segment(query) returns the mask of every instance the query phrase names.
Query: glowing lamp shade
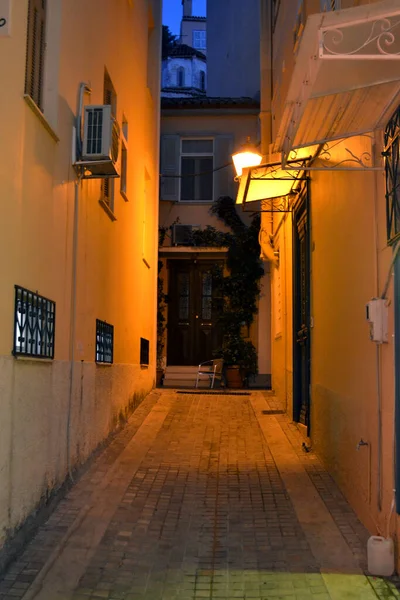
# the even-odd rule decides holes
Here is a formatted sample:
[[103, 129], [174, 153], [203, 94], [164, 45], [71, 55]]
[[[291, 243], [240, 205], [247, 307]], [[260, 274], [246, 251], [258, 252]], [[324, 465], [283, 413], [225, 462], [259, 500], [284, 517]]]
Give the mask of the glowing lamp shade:
[[256, 149], [250, 146], [246, 146], [240, 151], [234, 154], [232, 157], [237, 176], [241, 177], [244, 168], [252, 167], [257, 166], [261, 163], [262, 159], [262, 155], [257, 152]]

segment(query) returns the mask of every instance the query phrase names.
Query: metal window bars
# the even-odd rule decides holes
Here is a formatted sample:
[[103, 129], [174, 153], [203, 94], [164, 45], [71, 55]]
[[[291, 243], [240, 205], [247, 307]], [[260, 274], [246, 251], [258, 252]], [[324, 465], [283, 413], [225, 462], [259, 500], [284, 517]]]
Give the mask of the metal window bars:
[[96, 319], [96, 362], [101, 363], [107, 363], [112, 364], [113, 362], [114, 328], [114, 327], [106, 322]]
[[386, 187], [387, 230], [387, 236], [388, 244], [392, 244], [399, 239], [400, 235], [400, 105], [387, 124], [384, 135], [384, 150], [383, 154], [385, 161]]
[[13, 355], [20, 356], [34, 357], [46, 359], [54, 359], [55, 327], [55, 311], [56, 307], [55, 302], [15, 284], [14, 336], [13, 351]]

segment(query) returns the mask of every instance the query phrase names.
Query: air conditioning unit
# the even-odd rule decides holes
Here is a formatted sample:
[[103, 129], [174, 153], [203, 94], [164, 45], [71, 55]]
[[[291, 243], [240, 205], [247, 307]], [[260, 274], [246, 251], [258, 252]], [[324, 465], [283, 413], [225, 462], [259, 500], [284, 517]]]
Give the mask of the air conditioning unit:
[[96, 178], [101, 178], [118, 177], [117, 163], [119, 150], [119, 146], [120, 132], [118, 124], [112, 114], [110, 105], [87, 105], [84, 110], [84, 126], [82, 150], [81, 156], [76, 164], [82, 166], [90, 173], [89, 177]]
[[180, 246], [184, 245], [189, 246], [193, 245], [193, 239], [192, 235], [194, 231], [199, 229], [199, 226], [192, 225], [174, 224], [172, 228], [172, 244], [176, 246]]

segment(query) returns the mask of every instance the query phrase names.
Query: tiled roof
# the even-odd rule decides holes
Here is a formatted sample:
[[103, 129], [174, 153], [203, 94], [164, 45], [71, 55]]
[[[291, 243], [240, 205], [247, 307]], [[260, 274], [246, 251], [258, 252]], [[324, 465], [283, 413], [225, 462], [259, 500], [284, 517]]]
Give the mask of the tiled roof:
[[185, 16], [181, 19], [184, 21], [199, 21], [206, 22], [206, 17], [200, 16]]
[[195, 56], [206, 61], [206, 56], [202, 52], [191, 47], [185, 44], [176, 44], [168, 53], [168, 57], [178, 57], [182, 58], [187, 57], [191, 57]]
[[188, 108], [235, 108], [239, 107], [244, 108], [259, 108], [259, 101], [249, 97], [240, 97], [236, 98], [224, 97], [216, 97], [198, 96], [200, 97], [180, 98], [166, 98], [168, 97], [161, 98], [161, 109]]

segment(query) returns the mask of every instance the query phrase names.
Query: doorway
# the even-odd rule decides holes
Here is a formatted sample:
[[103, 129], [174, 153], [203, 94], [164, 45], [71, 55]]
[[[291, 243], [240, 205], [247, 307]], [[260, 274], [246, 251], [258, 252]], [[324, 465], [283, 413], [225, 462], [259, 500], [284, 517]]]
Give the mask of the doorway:
[[184, 260], [169, 260], [169, 270], [167, 356], [167, 365], [193, 366], [213, 358], [213, 352], [222, 345], [222, 331], [219, 322], [219, 315], [215, 269], [224, 267], [222, 261], [206, 261], [194, 259]]
[[307, 426], [307, 435], [310, 435], [310, 381], [311, 367], [310, 338], [310, 242], [309, 195], [307, 186], [305, 191], [300, 198], [293, 211], [293, 420]]

